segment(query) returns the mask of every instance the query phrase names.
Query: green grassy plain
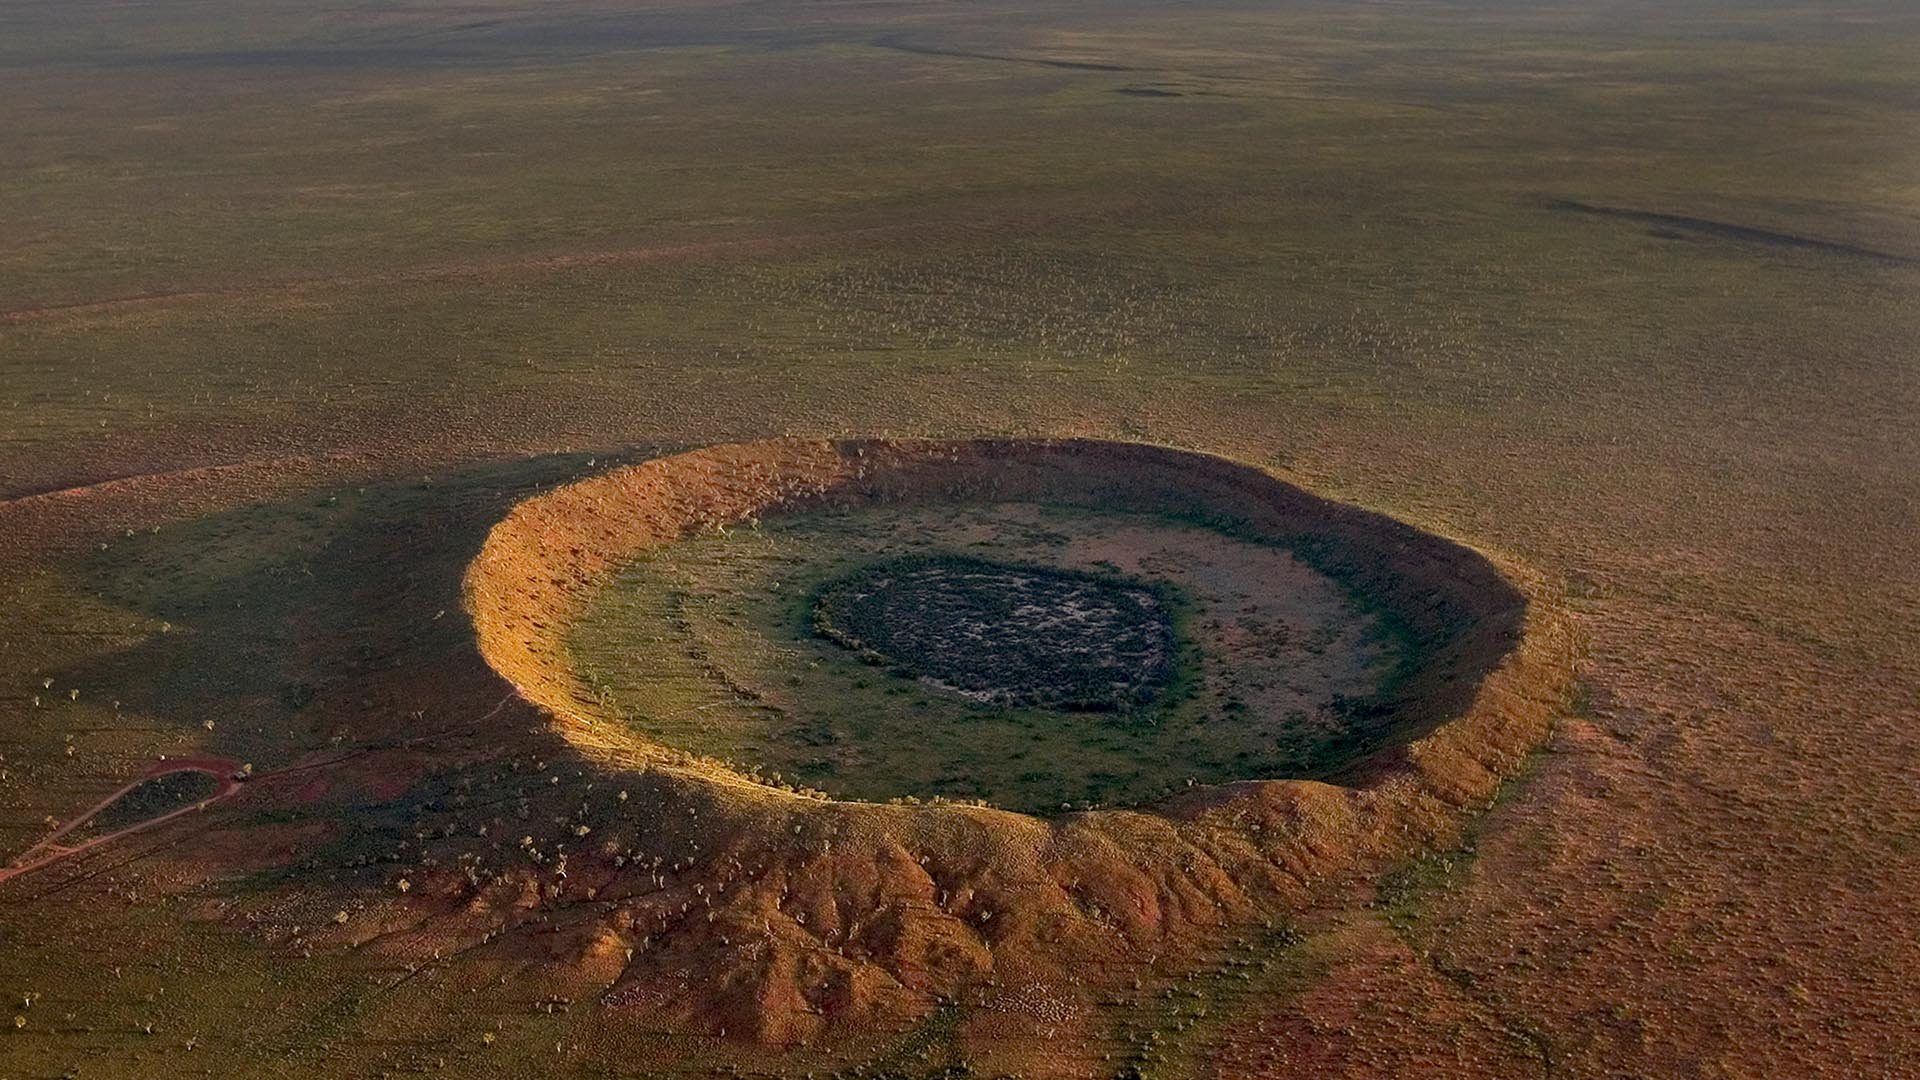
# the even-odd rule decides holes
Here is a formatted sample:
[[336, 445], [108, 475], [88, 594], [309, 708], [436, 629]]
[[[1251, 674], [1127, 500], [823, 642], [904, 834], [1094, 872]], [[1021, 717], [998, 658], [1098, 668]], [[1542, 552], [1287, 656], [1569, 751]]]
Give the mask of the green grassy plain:
[[[1472, 859], [1307, 934], [1302, 960], [1227, 1016], [1172, 1009], [1155, 1075], [1811, 1075], [1894, 1075], [1919, 1054], [1920, 804], [1920, 22], [1920, 14], [1870, 2], [1542, 3], [1053, 4], [395, 3], [335, 10], [300, 1], [71, 2], [0, 7], [0, 643], [0, 841], [11, 856], [158, 754], [221, 754], [271, 770], [307, 754], [389, 738], [397, 719], [438, 703], [387, 696], [381, 658], [452, 652], [457, 631], [414, 593], [356, 589], [370, 565], [419, 557], [423, 576], [458, 568], [513, 496], [578, 474], [613, 451], [779, 434], [1095, 435], [1183, 444], [1283, 469], [1323, 491], [1523, 560], [1565, 586], [1588, 641], [1589, 708], [1565, 722], [1532, 778], [1480, 821]], [[171, 832], [0, 892], [0, 1076], [313, 1075], [605, 1075], [608, 1059], [681, 1074], [766, 1065], [713, 1039], [659, 1040], [601, 1029], [591, 1006], [475, 996], [462, 982], [366, 968], [298, 941], [370, 879], [337, 861], [289, 865], [303, 897], [260, 922], [236, 916], [267, 884], [195, 880]], [[324, 851], [388, 854], [424, 811], [358, 788], [274, 829], [359, 820], [368, 834]], [[315, 727], [304, 694], [344, 702], [369, 685], [364, 723]], [[826, 1073], [894, 1053], [884, 1045], [793, 1060]], [[158, 490], [110, 480], [180, 472]]]

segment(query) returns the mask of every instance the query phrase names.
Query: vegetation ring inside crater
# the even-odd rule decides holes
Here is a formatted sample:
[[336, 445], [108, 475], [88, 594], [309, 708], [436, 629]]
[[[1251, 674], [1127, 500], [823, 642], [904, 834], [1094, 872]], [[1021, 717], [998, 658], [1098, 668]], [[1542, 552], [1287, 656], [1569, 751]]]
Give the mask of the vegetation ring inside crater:
[[655, 742], [839, 798], [881, 800], [906, 796], [977, 800], [1025, 812], [1057, 811], [1063, 805], [1139, 805], [1195, 783], [1282, 776], [1321, 777], [1379, 744], [1392, 717], [1383, 703], [1414, 646], [1348, 588], [1281, 546], [1154, 514], [1079, 505], [986, 501], [872, 506], [781, 515], [751, 528], [707, 532], [646, 552], [621, 571], [569, 631], [570, 662], [596, 715]]
[[822, 589], [815, 605], [814, 624], [824, 636], [865, 657], [980, 703], [1101, 711], [1148, 703], [1173, 679], [1175, 632], [1164, 599], [1146, 583], [1046, 567], [1015, 565], [964, 557], [910, 556], [871, 566]]

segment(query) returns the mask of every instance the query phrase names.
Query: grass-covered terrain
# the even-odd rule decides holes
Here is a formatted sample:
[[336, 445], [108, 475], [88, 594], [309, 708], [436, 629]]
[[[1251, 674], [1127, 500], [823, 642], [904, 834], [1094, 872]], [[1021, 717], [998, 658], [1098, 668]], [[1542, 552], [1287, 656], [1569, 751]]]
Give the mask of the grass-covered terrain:
[[[1030, 812], [1140, 803], [1203, 781], [1322, 774], [1367, 743], [1367, 707], [1398, 672], [1407, 648], [1345, 589], [1280, 548], [1167, 518], [1060, 506], [997, 503], [814, 513], [766, 519], [754, 527], [700, 535], [639, 558], [608, 586], [571, 634], [574, 664], [607, 711], [649, 738], [840, 797], [977, 799]], [[1070, 592], [1009, 626], [990, 606], [1025, 604], [1003, 580], [983, 591], [903, 590], [890, 611], [861, 610], [879, 573], [1033, 567], [1021, 580], [1118, 595], [1110, 628], [1069, 622], [1050, 639], [1044, 630]], [[939, 639], [972, 629], [997, 640], [947, 660]], [[1122, 699], [1100, 674], [1116, 662], [1128, 668]], [[931, 598], [971, 602], [940, 612], [910, 602]]]
[[[10, 856], [167, 755], [218, 754], [274, 771], [494, 708], [383, 682], [390, 657], [454, 651], [458, 618], [390, 567], [459, 568], [512, 500], [620, 446], [696, 444], [786, 432], [1095, 435], [1185, 444], [1288, 470], [1321, 489], [1537, 566], [1569, 592], [1588, 644], [1589, 705], [1418, 901], [1303, 930], [1312, 964], [1225, 1009], [1168, 1011], [1104, 1050], [1060, 1027], [1061, 1075], [1113, 1074], [1162, 1027], [1159, 1075], [1898, 1075], [1917, 1055], [1920, 763], [1920, 439], [1920, 13], [1898, 4], [1756, 0], [1202, 4], [741, 4], [399, 0], [379, 6], [72, 0], [0, 8], [0, 650], [0, 841]], [[195, 883], [202, 820], [0, 888], [0, 1058], [10, 1075], [565, 1075], [761, 1067], [711, 1034], [635, 1049], [588, 1003], [491, 993], [308, 942], [341, 911], [360, 934], [362, 873], [386, 894], [436, 818], [400, 771], [327, 788], [248, 847], [265, 858], [338, 840], [375, 867], [326, 862], [261, 913], [257, 882]], [[504, 795], [447, 790], [508, 819], [475, 847], [562, 826], [518, 817], [548, 758], [524, 753]], [[923, 1060], [882, 1046], [806, 1062], [820, 1074]], [[738, 725], [710, 753], [764, 762], [771, 742]]]

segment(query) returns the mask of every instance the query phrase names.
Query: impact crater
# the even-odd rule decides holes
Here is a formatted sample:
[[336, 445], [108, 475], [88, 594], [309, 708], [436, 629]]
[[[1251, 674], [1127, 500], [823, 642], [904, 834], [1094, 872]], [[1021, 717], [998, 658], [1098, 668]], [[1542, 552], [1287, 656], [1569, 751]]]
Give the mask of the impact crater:
[[1479, 555], [1391, 520], [1316, 497], [1260, 471], [1200, 454], [1134, 444], [1008, 440], [776, 442], [713, 448], [618, 469], [527, 502], [497, 528], [468, 578], [482, 647], [495, 667], [587, 747], [836, 799], [976, 802], [1031, 813], [1146, 805], [1196, 786], [1272, 778], [1354, 781], [1391, 766], [1406, 746], [1465, 710], [1485, 673], [1514, 645], [1526, 615], [1526, 598]]
[[[574, 827], [564, 881], [536, 865], [500, 883], [487, 904], [517, 906], [534, 887], [593, 905], [577, 949], [612, 966], [581, 968], [607, 1008], [787, 1045], [940, 1017], [953, 1001], [975, 1002], [963, 1039], [985, 1038], [1022, 989], [1044, 985], [1092, 1011], [1148, 967], [1315, 906], [1327, 883], [1364, 881], [1409, 855], [1456, 843], [1463, 820], [1486, 805], [1570, 700], [1576, 639], [1538, 574], [1388, 517], [1323, 498], [1258, 467], [1168, 447], [1083, 440], [784, 440], [717, 446], [617, 467], [522, 501], [492, 529], [464, 578], [477, 655], [512, 691], [510, 716], [567, 741], [576, 769], [614, 816]], [[1115, 708], [1077, 712], [1054, 687], [1070, 670], [1107, 683]], [[1067, 633], [1066, 607], [1086, 607], [1112, 648], [1060, 663], [1094, 636]], [[873, 621], [832, 606], [883, 579], [893, 603]], [[935, 655], [961, 640], [999, 664]], [[995, 680], [973, 697], [944, 688], [976, 675]], [[1164, 686], [1153, 661], [1160, 642], [1171, 642]], [[1054, 662], [1019, 655], [1020, 643], [1052, 648]], [[1010, 619], [1006, 642], [973, 624]], [[1123, 654], [1140, 662], [1125, 680], [1111, 679]], [[1151, 592], [1166, 629], [1129, 590]], [[839, 986], [833, 1010], [818, 1007], [821, 985]], [[835, 632], [884, 658], [869, 664]]]

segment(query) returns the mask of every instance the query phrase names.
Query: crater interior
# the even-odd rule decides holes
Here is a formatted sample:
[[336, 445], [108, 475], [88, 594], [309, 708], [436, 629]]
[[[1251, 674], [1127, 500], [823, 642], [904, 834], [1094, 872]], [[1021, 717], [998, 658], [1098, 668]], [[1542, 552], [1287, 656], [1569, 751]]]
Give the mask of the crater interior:
[[645, 738], [845, 798], [978, 800], [1029, 812], [1145, 802], [1198, 783], [1323, 772], [1378, 734], [1373, 713], [1410, 647], [1361, 598], [1281, 545], [1106, 499], [1093, 504], [1035, 500], [967, 500], [818, 508], [767, 516], [748, 528], [710, 529], [646, 550], [620, 570], [571, 630], [571, 659], [602, 715]]

